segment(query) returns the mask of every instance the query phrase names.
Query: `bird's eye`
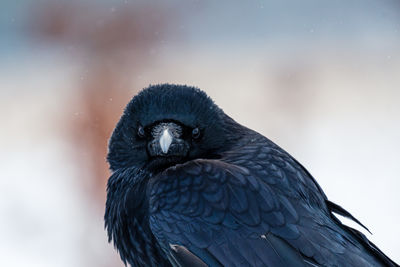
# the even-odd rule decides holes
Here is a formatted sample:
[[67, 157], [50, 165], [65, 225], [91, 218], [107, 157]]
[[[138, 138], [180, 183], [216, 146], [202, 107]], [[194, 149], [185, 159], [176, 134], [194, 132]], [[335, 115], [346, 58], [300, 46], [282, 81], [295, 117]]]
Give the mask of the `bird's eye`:
[[198, 128], [194, 128], [192, 131], [192, 136], [194, 139], [198, 139], [200, 136], [200, 130]]
[[143, 127], [141, 126], [139, 126], [138, 129], [137, 133], [140, 138], [144, 138], [145, 136], [145, 131]]

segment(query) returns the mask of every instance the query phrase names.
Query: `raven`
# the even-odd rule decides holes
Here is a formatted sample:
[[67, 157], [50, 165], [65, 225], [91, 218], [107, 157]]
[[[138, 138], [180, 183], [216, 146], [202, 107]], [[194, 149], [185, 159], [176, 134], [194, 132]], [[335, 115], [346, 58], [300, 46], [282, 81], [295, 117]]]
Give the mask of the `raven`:
[[398, 266], [360, 232], [341, 223], [334, 213], [347, 217], [362, 225], [353, 216], [340, 206], [329, 201], [317, 182], [305, 168], [284, 150], [262, 135], [237, 123], [227, 115], [200, 89], [182, 85], [162, 84], [148, 87], [135, 96], [127, 106], [110, 139], [107, 159], [112, 173], [108, 182], [105, 221], [109, 242], [113, 242], [123, 262], [132, 266], [355, 266]]

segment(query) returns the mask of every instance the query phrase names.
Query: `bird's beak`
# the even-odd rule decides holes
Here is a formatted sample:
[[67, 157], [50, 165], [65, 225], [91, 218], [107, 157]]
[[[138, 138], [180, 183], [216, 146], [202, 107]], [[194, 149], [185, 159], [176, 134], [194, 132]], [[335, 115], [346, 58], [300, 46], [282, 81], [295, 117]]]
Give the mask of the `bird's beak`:
[[169, 128], [165, 128], [159, 140], [159, 142], [161, 149], [164, 154], [167, 154], [170, 146], [173, 140], [173, 138], [171, 134], [168, 129]]
[[154, 126], [151, 130], [152, 139], [147, 145], [147, 150], [150, 157], [157, 157], [158, 159], [162, 158], [170, 160], [173, 158], [182, 157], [186, 156], [189, 150], [190, 146], [182, 137], [182, 133], [183, 131], [182, 127], [172, 122], [162, 122]]

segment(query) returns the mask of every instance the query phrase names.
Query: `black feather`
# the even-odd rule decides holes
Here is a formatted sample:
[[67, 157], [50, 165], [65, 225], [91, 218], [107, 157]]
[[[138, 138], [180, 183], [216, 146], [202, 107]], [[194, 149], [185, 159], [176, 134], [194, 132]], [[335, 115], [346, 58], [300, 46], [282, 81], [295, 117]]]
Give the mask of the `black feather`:
[[365, 226], [357, 219], [346, 210], [340, 206], [328, 200], [326, 202], [328, 207], [331, 212], [335, 212], [336, 213], [352, 220], [358, 224], [366, 230], [371, 234], [372, 234], [369, 229]]

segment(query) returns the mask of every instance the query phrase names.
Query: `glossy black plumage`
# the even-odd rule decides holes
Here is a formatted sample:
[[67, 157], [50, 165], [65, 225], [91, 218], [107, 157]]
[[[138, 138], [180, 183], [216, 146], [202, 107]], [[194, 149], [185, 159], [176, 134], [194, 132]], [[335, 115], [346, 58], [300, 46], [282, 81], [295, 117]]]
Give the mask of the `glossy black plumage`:
[[[312, 176], [291, 156], [265, 137], [237, 123], [226, 115], [201, 91], [191, 87], [172, 85], [157, 85], [143, 90], [128, 105], [110, 140], [108, 159], [113, 173], [109, 180], [105, 219], [109, 237], [114, 243], [123, 261], [133, 266], [316, 266], [397, 266], [361, 233], [344, 225], [333, 215], [332, 211], [354, 219], [349, 213], [339, 206], [329, 201]], [[146, 145], [150, 142], [157, 143], [158, 139], [150, 135], [145, 138], [141, 127], [149, 133], [161, 125], [174, 125], [183, 129], [175, 142], [191, 148], [182, 155], [164, 153], [154, 156]]]

